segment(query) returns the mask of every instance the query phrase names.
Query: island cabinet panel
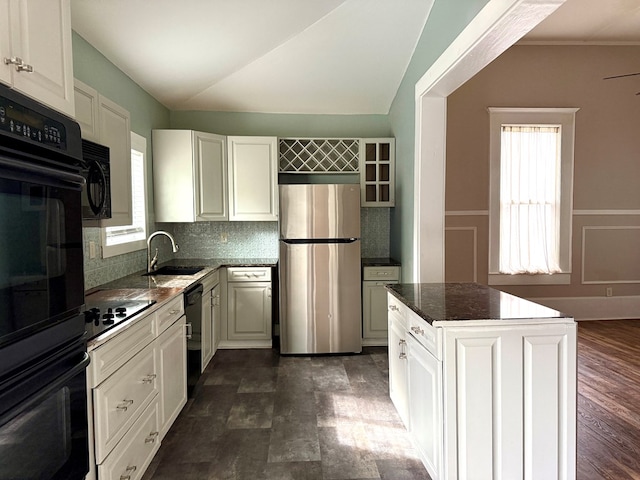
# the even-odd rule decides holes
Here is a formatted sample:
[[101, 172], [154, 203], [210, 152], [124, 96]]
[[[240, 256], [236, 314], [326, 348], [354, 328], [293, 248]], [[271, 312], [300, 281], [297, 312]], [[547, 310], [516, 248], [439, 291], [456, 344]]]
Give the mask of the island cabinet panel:
[[[434, 284], [410, 285], [388, 285], [388, 290], [420, 295], [406, 304], [393, 294], [389, 294], [389, 373], [390, 395], [431, 478], [466, 480], [491, 478], [575, 480], [576, 466], [577, 329], [575, 321], [553, 310], [475, 284], [438, 287]], [[500, 304], [505, 301], [517, 308], [500, 317]], [[481, 311], [484, 307], [498, 317], [493, 318]], [[476, 295], [468, 301], [461, 292]], [[531, 318], [521, 312], [538, 311]]]

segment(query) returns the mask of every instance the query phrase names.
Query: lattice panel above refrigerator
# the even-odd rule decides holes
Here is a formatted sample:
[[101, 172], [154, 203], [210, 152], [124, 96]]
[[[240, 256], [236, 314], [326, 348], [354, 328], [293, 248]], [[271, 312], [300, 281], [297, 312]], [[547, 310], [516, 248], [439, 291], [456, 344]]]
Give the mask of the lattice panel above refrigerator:
[[280, 138], [279, 143], [279, 172], [284, 173], [347, 173], [351, 174], [359, 172], [359, 161], [360, 139], [348, 139]]

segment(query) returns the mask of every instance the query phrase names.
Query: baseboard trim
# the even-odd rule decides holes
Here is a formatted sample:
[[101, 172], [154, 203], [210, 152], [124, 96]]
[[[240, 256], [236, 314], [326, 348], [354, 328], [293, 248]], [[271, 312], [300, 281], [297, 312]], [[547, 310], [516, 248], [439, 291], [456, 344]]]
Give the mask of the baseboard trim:
[[368, 346], [388, 346], [388, 339], [384, 338], [386, 339], [363, 339], [362, 341], [362, 345], [363, 347]]
[[237, 341], [233, 340], [221, 340], [218, 346], [218, 349], [242, 349], [265, 348], [272, 348], [272, 340], [241, 340]]
[[640, 319], [640, 296], [617, 296], [609, 297], [600, 296], [596, 297], [544, 297], [528, 298], [530, 300], [560, 311], [571, 316], [577, 320], [607, 320]]

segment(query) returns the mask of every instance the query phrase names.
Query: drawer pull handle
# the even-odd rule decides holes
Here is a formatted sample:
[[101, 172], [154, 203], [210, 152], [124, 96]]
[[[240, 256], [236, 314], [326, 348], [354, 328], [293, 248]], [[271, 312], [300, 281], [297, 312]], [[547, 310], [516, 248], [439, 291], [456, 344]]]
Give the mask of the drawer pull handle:
[[187, 323], [186, 325], [185, 323], [186, 331], [186, 337], [187, 339], [191, 339], [192, 338], [193, 330], [192, 325], [191, 323]]
[[126, 473], [125, 475], [121, 475], [120, 480], [129, 480], [132, 478], [131, 477], [130, 473], [134, 472], [137, 470], [137, 466], [128, 466], [126, 469]]
[[417, 326], [412, 326], [411, 329], [413, 332], [419, 335], [423, 335], [424, 334], [424, 330]]
[[145, 440], [145, 444], [152, 443], [154, 443], [156, 440], [159, 434], [159, 432], [155, 431], [153, 432], [151, 432], [147, 438]]
[[406, 353], [400, 353], [399, 356], [400, 359], [406, 359], [407, 357]]
[[150, 374], [148, 375], [142, 379], [142, 383], [147, 384], [149, 384], [153, 382], [153, 380], [158, 376], [155, 374]]
[[179, 309], [173, 309], [168, 312], [170, 316], [171, 315], [175, 315], [181, 312], [180, 311]]
[[127, 411], [129, 406], [130, 406], [135, 402], [132, 400], [124, 400], [123, 403], [120, 404], [116, 407], [118, 410], [126, 412]]
[[402, 339], [400, 340], [399, 341], [399, 346], [401, 347], [401, 351], [399, 355], [399, 359], [406, 359], [407, 357], [405, 350], [406, 340]]
[[394, 311], [399, 311], [398, 307], [395, 305], [391, 304], [390, 306], [389, 304], [389, 310]]

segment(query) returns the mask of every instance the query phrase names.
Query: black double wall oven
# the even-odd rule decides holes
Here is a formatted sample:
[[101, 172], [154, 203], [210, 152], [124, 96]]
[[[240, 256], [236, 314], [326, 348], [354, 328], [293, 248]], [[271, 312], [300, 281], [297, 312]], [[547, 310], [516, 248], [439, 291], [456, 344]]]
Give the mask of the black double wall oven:
[[78, 123], [0, 84], [0, 479], [82, 479], [88, 471], [88, 445], [86, 371], [89, 360], [86, 350], [84, 318], [84, 289], [81, 197], [83, 184], [81, 135]]

